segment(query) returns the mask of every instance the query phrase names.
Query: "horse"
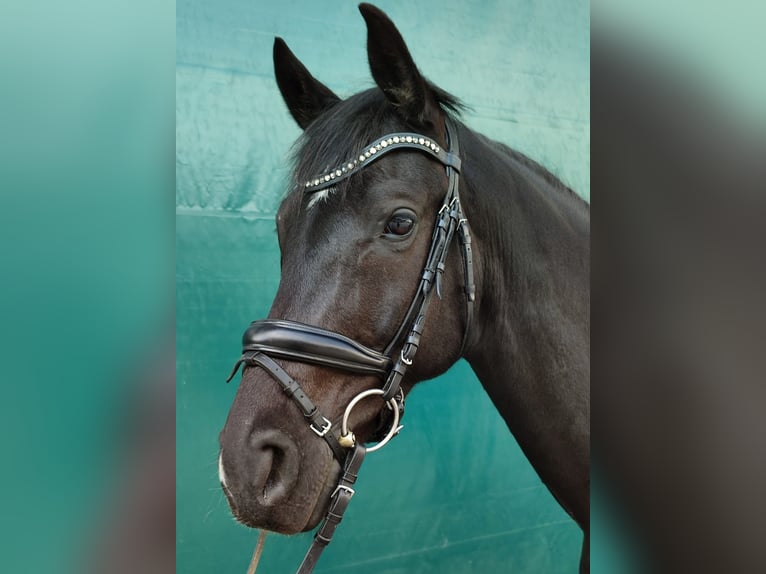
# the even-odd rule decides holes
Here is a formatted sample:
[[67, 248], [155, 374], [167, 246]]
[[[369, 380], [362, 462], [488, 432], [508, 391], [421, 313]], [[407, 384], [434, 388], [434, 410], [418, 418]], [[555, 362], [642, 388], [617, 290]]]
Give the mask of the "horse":
[[273, 53], [276, 81], [289, 112], [303, 131], [296, 145], [291, 183], [275, 217], [282, 264], [279, 286], [267, 319], [254, 322], [243, 336], [243, 353], [229, 379], [243, 366], [241, 383], [220, 436], [219, 479], [235, 519], [247, 526], [290, 535], [321, 526], [302, 572], [310, 571], [345, 510], [367, 444], [378, 439], [377, 449], [397, 434], [405, 398], [417, 383], [440, 375], [462, 357], [468, 362], [543, 483], [584, 532], [580, 571], [589, 572], [589, 379], [590, 206], [542, 166], [522, 154], [473, 131], [460, 120], [462, 102], [423, 77], [394, 23], [375, 6], [360, 4], [359, 9], [366, 23], [368, 60], [375, 86], [343, 100], [311, 74], [280, 37], [275, 39]]

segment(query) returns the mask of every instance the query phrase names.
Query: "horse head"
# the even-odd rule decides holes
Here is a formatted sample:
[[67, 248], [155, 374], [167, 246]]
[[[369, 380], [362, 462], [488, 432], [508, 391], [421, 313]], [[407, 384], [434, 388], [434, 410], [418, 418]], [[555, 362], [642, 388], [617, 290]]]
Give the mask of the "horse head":
[[[246, 525], [289, 534], [313, 528], [323, 517], [343, 464], [329, 438], [336, 441], [347, 406], [364, 391], [383, 387], [393, 369], [407, 370], [386, 397], [368, 397], [356, 404], [345, 422], [362, 444], [394, 431], [391, 415], [415, 382], [440, 375], [460, 357], [466, 342], [468, 316], [465, 303], [474, 296], [465, 289], [468, 264], [461, 261], [470, 245], [467, 226], [456, 202], [444, 205], [461, 163], [453, 150], [459, 129], [451, 115], [460, 106], [453, 97], [429, 83], [419, 72], [400, 33], [386, 15], [372, 5], [359, 6], [368, 28], [368, 59], [376, 87], [342, 99], [313, 77], [279, 37], [275, 40], [273, 56], [278, 87], [291, 114], [303, 131], [297, 144], [291, 184], [276, 217], [281, 259], [281, 281], [267, 321], [255, 323], [244, 342], [261, 351], [281, 337], [288, 339], [288, 352], [278, 348], [245, 362], [242, 381], [220, 437], [219, 471], [223, 487], [235, 517]], [[422, 308], [423, 290], [438, 292], [426, 316]], [[444, 240], [440, 233], [459, 236], [464, 242]], [[414, 343], [418, 361], [407, 359]], [[310, 402], [295, 404], [298, 391]], [[307, 422], [312, 405], [317, 414]], [[365, 357], [354, 362], [354, 352]], [[435, 248], [444, 252], [434, 259]]]

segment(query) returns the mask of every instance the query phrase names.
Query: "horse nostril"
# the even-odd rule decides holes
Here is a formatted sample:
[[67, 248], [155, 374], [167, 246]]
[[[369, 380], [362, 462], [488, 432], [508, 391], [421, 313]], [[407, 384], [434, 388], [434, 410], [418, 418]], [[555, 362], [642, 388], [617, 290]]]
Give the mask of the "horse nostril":
[[300, 461], [297, 447], [288, 435], [275, 430], [252, 433], [250, 444], [253, 466], [252, 480], [251, 484], [260, 503], [264, 506], [272, 506], [281, 502], [291, 491], [298, 479]]
[[285, 459], [285, 455], [284, 451], [277, 447], [271, 449], [271, 467], [265, 483], [263, 487], [262, 497], [264, 505], [268, 505], [286, 494], [285, 481], [290, 477], [286, 476]]

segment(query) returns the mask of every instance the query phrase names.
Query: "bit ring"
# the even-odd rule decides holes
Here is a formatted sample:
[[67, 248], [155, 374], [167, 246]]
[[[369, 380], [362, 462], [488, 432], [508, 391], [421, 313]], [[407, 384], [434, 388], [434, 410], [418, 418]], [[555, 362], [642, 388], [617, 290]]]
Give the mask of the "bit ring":
[[[343, 416], [341, 430], [341, 439], [349, 436], [348, 421], [352, 409], [364, 398], [375, 395], [384, 395], [383, 389], [369, 389], [358, 394], [352, 399], [346, 408]], [[400, 417], [398, 405], [395, 398], [391, 398], [387, 403], [392, 407], [394, 419], [391, 428], [384, 438], [375, 445], [367, 448], [367, 452], [373, 452], [385, 446], [398, 432], [401, 428], [399, 424]], [[350, 436], [353, 437], [353, 432]]]

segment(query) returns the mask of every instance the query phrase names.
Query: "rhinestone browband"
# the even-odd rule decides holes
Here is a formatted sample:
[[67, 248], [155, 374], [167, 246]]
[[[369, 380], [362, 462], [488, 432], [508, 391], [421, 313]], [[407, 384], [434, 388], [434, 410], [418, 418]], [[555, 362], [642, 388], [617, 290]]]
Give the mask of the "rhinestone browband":
[[412, 133], [397, 133], [386, 135], [372, 143], [356, 157], [347, 161], [343, 165], [304, 183], [304, 192], [313, 193], [331, 186], [340, 181], [349, 177], [388, 152], [400, 148], [409, 148], [426, 152], [433, 156], [445, 165], [449, 165], [459, 170], [459, 159], [451, 154], [444, 151], [435, 141], [420, 134]]

